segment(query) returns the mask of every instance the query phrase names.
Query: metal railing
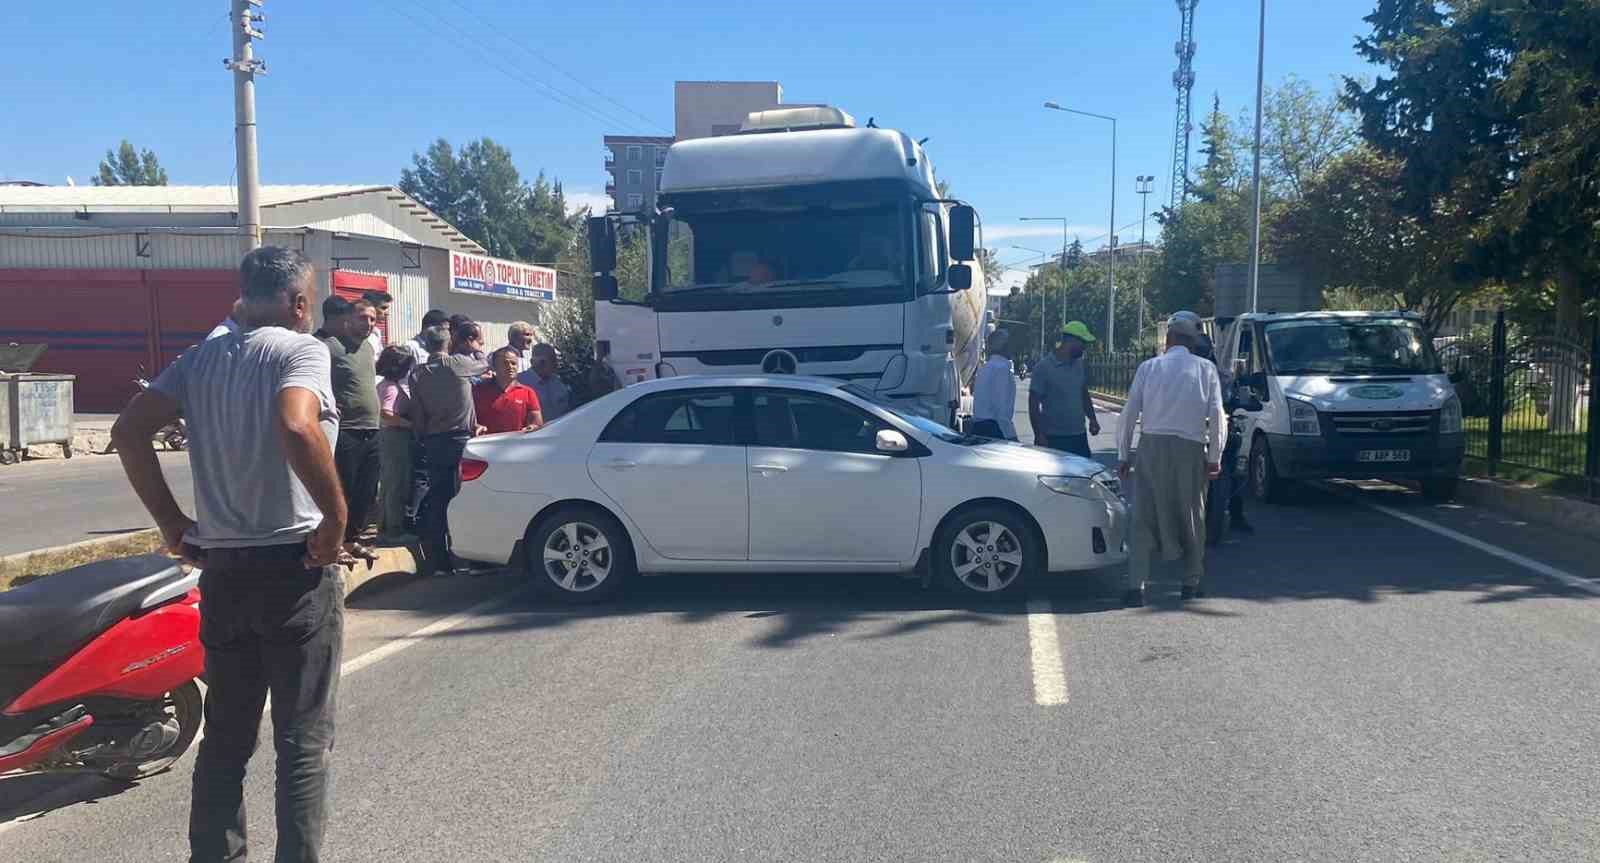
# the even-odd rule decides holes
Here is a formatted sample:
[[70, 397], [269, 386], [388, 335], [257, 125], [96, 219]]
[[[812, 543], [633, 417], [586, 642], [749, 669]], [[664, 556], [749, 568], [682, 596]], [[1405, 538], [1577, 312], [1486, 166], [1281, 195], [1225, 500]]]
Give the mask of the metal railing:
[[1090, 353], [1085, 355], [1085, 369], [1091, 391], [1116, 398], [1126, 398], [1139, 364], [1150, 358], [1149, 354], [1130, 352], [1112, 353]]
[[1491, 477], [1507, 466], [1581, 481], [1585, 495], [1600, 500], [1600, 377], [1600, 318], [1590, 320], [1585, 338], [1577, 341], [1569, 335], [1511, 332], [1501, 311], [1488, 338], [1459, 340], [1441, 349], [1441, 361], [1456, 380], [1456, 390], [1462, 401], [1467, 454], [1484, 462]]

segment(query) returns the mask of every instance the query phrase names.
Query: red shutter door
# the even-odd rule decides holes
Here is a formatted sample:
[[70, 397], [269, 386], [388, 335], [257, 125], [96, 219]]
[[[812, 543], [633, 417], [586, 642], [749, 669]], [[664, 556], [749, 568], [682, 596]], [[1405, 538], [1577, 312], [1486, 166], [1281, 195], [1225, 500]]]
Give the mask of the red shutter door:
[[[331, 270], [330, 275], [330, 289], [333, 294], [350, 300], [360, 299], [365, 292], [371, 291], [389, 292], [388, 279], [384, 276], [338, 270]], [[383, 345], [389, 345], [386, 321], [377, 325]]]
[[138, 269], [84, 270], [0, 269], [0, 342], [43, 343], [50, 346], [34, 370], [76, 374], [74, 410], [87, 413], [119, 412], [137, 390], [133, 380], [142, 365], [153, 373], [159, 370], [151, 336], [153, 313], [149, 294]]

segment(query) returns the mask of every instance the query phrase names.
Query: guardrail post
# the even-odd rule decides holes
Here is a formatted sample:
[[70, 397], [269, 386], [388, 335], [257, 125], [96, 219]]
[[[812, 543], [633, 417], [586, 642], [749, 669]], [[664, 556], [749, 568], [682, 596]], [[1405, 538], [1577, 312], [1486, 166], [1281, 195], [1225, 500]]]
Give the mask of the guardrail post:
[[1489, 427], [1487, 447], [1487, 469], [1490, 476], [1495, 476], [1503, 453], [1504, 416], [1506, 396], [1505, 392], [1507, 356], [1507, 341], [1505, 313], [1502, 308], [1497, 314], [1493, 332], [1493, 338], [1489, 414]]
[[1586, 453], [1585, 466], [1588, 496], [1592, 499], [1600, 500], [1600, 313], [1591, 318], [1591, 331], [1589, 361], [1587, 428], [1585, 438]]

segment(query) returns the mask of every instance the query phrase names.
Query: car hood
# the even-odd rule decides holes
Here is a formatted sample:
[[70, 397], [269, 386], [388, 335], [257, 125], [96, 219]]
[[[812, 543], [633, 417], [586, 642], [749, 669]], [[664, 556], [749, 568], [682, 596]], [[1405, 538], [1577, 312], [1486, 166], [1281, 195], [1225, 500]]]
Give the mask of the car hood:
[[1050, 476], [1091, 476], [1105, 470], [1105, 466], [1097, 461], [1073, 455], [1006, 441], [995, 441], [971, 447], [970, 452], [976, 463], [986, 467]]
[[1320, 375], [1280, 376], [1279, 381], [1285, 394], [1310, 401], [1321, 411], [1405, 411], [1437, 409], [1455, 391], [1445, 375], [1381, 376], [1368, 378]]

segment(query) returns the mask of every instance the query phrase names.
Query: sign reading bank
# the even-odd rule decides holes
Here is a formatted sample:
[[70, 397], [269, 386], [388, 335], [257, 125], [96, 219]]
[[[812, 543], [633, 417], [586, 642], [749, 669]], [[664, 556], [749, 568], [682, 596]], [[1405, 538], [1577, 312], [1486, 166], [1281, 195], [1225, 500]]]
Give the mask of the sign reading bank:
[[554, 269], [482, 256], [450, 251], [450, 290], [454, 292], [528, 301], [553, 301], [556, 296], [556, 273]]

